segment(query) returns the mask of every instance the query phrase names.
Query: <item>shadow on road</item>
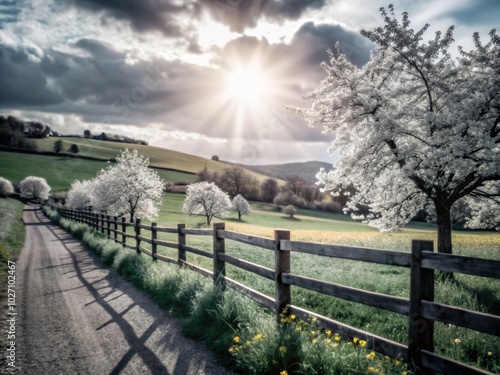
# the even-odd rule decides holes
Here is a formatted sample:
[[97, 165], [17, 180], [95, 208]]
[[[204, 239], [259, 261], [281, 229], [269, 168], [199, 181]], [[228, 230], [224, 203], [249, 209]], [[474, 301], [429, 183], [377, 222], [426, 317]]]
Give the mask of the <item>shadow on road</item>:
[[[198, 368], [202, 367], [196, 355], [190, 355], [179, 348], [179, 338], [186, 340], [180, 334], [178, 329], [168, 329], [178, 323], [175, 319], [169, 316], [167, 312], [161, 311], [145, 297], [139, 293], [130, 293], [130, 285], [120, 278], [112, 268], [104, 265], [87, 249], [83, 252], [73, 250], [70, 245], [74, 245], [79, 242], [60, 228], [51, 224], [50, 220], [45, 217], [41, 211], [36, 211], [36, 216], [40, 222], [32, 225], [46, 226], [63, 245], [69, 254], [68, 258], [63, 260], [65, 264], [45, 267], [73, 267], [67, 274], [75, 273], [71, 277], [77, 277], [83, 286], [74, 289], [86, 288], [94, 299], [84, 306], [96, 303], [109, 315], [110, 319], [95, 330], [99, 331], [110, 324], [116, 324], [121, 331], [128, 345], [128, 349], [110, 372], [109, 375], [116, 375], [122, 373], [127, 367], [133, 357], [138, 356], [148, 368], [151, 374], [166, 374], [170, 373], [160, 358], [146, 345], [146, 341], [161, 327], [163, 348], [168, 354], [169, 358], [175, 355], [175, 366], [172, 374], [179, 375], [188, 375], [191, 363], [196, 363]], [[139, 308], [141, 312], [145, 314], [144, 322], [153, 320], [148, 326], [141, 326], [142, 334], [137, 334], [132, 326], [124, 316], [133, 308]], [[128, 298], [133, 301], [124, 310], [118, 311], [109, 303], [124, 297]], [[96, 270], [104, 271], [102, 277], [96, 278], [94, 273], [92, 278], [86, 277], [89, 273]], [[56, 292], [64, 292], [73, 290], [69, 289]]]

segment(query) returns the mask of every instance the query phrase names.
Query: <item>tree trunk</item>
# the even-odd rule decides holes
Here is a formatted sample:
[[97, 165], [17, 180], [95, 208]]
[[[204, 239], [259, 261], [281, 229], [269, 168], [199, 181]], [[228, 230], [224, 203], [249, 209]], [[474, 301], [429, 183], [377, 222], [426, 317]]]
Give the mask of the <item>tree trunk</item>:
[[206, 215], [206, 224], [209, 225], [210, 225], [211, 219], [210, 215]]
[[437, 224], [438, 230], [438, 242], [437, 249], [439, 253], [445, 253], [452, 254], [452, 240], [451, 221], [450, 208], [443, 204], [438, 206], [436, 203]]
[[238, 211], [238, 217], [240, 221], [241, 219], [241, 215], [242, 217], [241, 212], [242, 211]]
[[[437, 249], [438, 253], [452, 254], [452, 244], [451, 217], [450, 210], [451, 206], [441, 202], [439, 205], [436, 201], [436, 207], [438, 236], [438, 240]], [[439, 272], [438, 274], [442, 280], [443, 279], [454, 280], [454, 275], [450, 272]]]

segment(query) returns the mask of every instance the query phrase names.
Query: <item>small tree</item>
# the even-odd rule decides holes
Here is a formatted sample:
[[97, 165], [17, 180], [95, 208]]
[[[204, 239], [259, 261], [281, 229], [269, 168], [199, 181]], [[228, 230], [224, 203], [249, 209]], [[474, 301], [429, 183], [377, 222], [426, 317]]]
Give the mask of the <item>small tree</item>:
[[5, 197], [14, 193], [14, 189], [12, 183], [8, 180], [2, 177], [0, 177], [0, 196], [4, 196]]
[[21, 197], [31, 199], [35, 199], [43, 200], [48, 199], [49, 195], [51, 189], [47, 182], [44, 178], [34, 176], [30, 176], [21, 181], [20, 185]]
[[232, 202], [232, 211], [234, 211], [238, 213], [238, 219], [241, 220], [242, 215], [249, 215], [251, 212], [251, 208], [248, 202], [243, 196], [239, 194], [239, 195], [235, 196]]
[[160, 205], [162, 201], [164, 182], [157, 172], [149, 168], [149, 159], [134, 150], [124, 149], [117, 158], [117, 163], [106, 168], [100, 171], [93, 182], [93, 187], [91, 205], [98, 211], [106, 212], [112, 215], [128, 215], [132, 223], [136, 218], [154, 219], [158, 214]]
[[186, 197], [183, 206], [183, 212], [189, 216], [200, 215], [205, 216], [207, 225], [210, 225], [211, 221], [215, 215], [220, 215], [225, 213], [231, 209], [231, 202], [228, 194], [222, 190], [213, 183], [203, 182], [198, 182], [188, 186], [186, 192]]
[[297, 210], [293, 205], [289, 205], [283, 208], [283, 213], [287, 214], [288, 215], [289, 215], [292, 219], [297, 212]]
[[70, 148], [70, 153], [71, 151], [74, 155], [75, 154], [79, 153], [79, 149], [78, 145], [74, 144], [72, 144]]
[[214, 154], [211, 158], [211, 160], [218, 161], [220, 160], [219, 156], [215, 155]]
[[54, 142], [54, 144], [53, 148], [54, 152], [58, 153], [61, 152], [62, 148], [62, 140], [58, 140]]
[[91, 136], [91, 131], [89, 130], [84, 130], [84, 134], [83, 132], [85, 138], [90, 138]]

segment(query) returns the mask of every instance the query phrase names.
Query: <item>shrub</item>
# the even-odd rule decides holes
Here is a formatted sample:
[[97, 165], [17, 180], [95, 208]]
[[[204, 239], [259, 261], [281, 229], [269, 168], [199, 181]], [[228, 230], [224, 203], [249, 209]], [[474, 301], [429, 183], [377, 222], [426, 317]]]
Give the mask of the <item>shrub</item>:
[[11, 182], [8, 180], [2, 177], [0, 177], [0, 197], [3, 196], [8, 196], [13, 194], [14, 192], [14, 188]]

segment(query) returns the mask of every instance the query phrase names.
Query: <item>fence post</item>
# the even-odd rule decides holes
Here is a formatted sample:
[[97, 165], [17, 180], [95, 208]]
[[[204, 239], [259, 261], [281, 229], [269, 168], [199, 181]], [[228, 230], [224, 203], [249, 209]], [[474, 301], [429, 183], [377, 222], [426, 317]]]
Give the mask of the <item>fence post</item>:
[[275, 252], [275, 308], [278, 322], [280, 322], [280, 316], [285, 310], [287, 306], [291, 304], [291, 300], [290, 285], [282, 283], [282, 273], [290, 273], [290, 252], [288, 251], [281, 250], [280, 245], [280, 240], [290, 240], [290, 230], [274, 230]]
[[136, 247], [136, 251], [139, 256], [141, 252], [140, 249], [140, 241], [139, 237], [141, 234], [141, 229], [140, 227], [141, 223], [141, 219], [136, 219], [135, 226], [135, 233]]
[[185, 228], [185, 224], [179, 224], [177, 225], [178, 237], [178, 261], [179, 265], [180, 265], [184, 264], [181, 262], [186, 262], [186, 252], [183, 247], [184, 246], [186, 245], [186, 235], [181, 230]]
[[157, 252], [157, 245], [155, 242], [157, 238], [157, 233], [156, 229], [157, 223], [151, 223], [151, 250], [153, 261], [157, 262], [157, 258], [155, 256]]
[[107, 234], [107, 238], [110, 239], [111, 239], [111, 225], [110, 220], [111, 216], [110, 215], [106, 215], [106, 220]]
[[433, 251], [433, 241], [412, 240], [410, 287], [409, 318], [409, 345], [408, 350], [409, 358], [412, 363], [416, 372], [427, 374], [433, 374], [434, 372], [423, 368], [421, 359], [420, 350], [434, 351], [433, 334], [434, 322], [421, 316], [421, 300], [434, 301], [434, 269], [421, 268], [422, 251]]
[[125, 217], [121, 217], [121, 221], [122, 235], [122, 245], [125, 249], [126, 241], [126, 221]]
[[118, 226], [117, 222], [118, 218], [119, 217], [115, 216], [113, 218], [114, 223], [113, 227], [114, 235], [114, 242], [116, 243], [118, 242], [117, 237], [118, 237], [117, 232]]
[[225, 288], [225, 262], [217, 257], [219, 253], [225, 253], [225, 241], [224, 237], [218, 237], [217, 232], [219, 230], [225, 230], [225, 223], [214, 223], [213, 226], [213, 276], [214, 284], [219, 286], [223, 291]]

